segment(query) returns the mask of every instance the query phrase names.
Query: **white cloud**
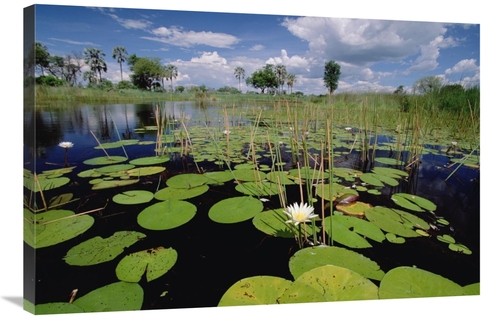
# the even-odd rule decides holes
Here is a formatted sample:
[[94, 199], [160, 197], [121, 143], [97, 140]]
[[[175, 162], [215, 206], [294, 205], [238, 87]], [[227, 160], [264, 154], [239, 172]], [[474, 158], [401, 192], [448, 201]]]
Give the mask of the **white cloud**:
[[399, 61], [409, 56], [418, 54], [424, 46], [428, 45], [438, 37], [446, 32], [446, 28], [439, 23], [391, 21], [385, 20], [345, 19], [329, 18], [304, 17], [295, 19], [285, 19], [282, 24], [294, 35], [309, 42], [309, 52], [325, 60], [336, 60], [360, 66], [370, 65], [380, 61]]
[[280, 57], [274, 57], [269, 59], [264, 63], [275, 64], [273, 65], [282, 64], [289, 68], [286, 70], [290, 72], [295, 70], [303, 72], [304, 70], [308, 72], [310, 71], [310, 61], [305, 58], [296, 55], [289, 57], [286, 50], [282, 49]]
[[265, 47], [264, 45], [258, 44], [250, 48], [251, 51], [260, 51], [264, 49]]
[[144, 20], [123, 19], [114, 14], [107, 14], [111, 17], [119, 23], [119, 24], [128, 29], [139, 29], [144, 30], [148, 28], [152, 23], [150, 21]]
[[67, 39], [49, 38], [49, 40], [57, 41], [61, 42], [65, 42], [66, 43], [78, 45], [91, 46], [95, 47], [95, 46], [99, 47], [101, 46], [92, 42], [84, 42], [71, 40]]
[[224, 58], [218, 55], [217, 51], [213, 51], [215, 52], [203, 52], [203, 53], [200, 57], [196, 57], [191, 59], [191, 62], [195, 63], [199, 63], [217, 65], [226, 65], [228, 61]]
[[232, 35], [223, 33], [216, 33], [208, 31], [194, 32], [196, 31], [183, 31], [182, 28], [174, 27], [167, 28], [162, 26], [151, 31], [151, 33], [157, 37], [149, 37], [145, 36], [140, 38], [144, 39], [168, 44], [181, 47], [191, 47], [195, 45], [206, 45], [221, 48], [230, 48], [234, 45], [239, 42], [238, 38]]
[[464, 59], [466, 60], [462, 60], [456, 64], [456, 65], [451, 68], [447, 69], [444, 74], [454, 74], [468, 72], [478, 72], [479, 68], [476, 64], [476, 60], [474, 59]]
[[437, 60], [440, 54], [440, 49], [445, 48], [456, 45], [456, 42], [451, 38], [444, 38], [441, 34], [428, 44], [422, 45], [420, 46], [420, 50], [421, 54], [415, 61], [406, 71], [406, 73], [413, 72], [421, 72], [428, 71], [436, 69], [439, 64]]

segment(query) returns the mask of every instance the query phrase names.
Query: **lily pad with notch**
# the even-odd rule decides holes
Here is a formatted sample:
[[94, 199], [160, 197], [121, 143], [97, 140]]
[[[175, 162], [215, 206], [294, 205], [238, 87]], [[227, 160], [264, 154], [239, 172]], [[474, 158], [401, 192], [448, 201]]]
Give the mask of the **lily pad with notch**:
[[127, 282], [139, 282], [145, 273], [147, 282], [150, 282], [162, 276], [170, 270], [175, 265], [178, 256], [177, 251], [172, 248], [165, 248], [160, 246], [158, 247], [133, 253], [126, 256], [119, 262], [115, 270], [118, 279]]
[[167, 230], [179, 227], [190, 221], [195, 215], [197, 211], [197, 207], [189, 202], [178, 200], [171, 200], [169, 199], [150, 206], [141, 211], [137, 217], [137, 221], [140, 226], [146, 229], [153, 230]]
[[224, 224], [230, 224], [242, 222], [251, 219], [263, 210], [263, 203], [259, 199], [249, 196], [239, 196], [221, 200], [211, 207], [208, 213], [209, 218], [213, 221]]

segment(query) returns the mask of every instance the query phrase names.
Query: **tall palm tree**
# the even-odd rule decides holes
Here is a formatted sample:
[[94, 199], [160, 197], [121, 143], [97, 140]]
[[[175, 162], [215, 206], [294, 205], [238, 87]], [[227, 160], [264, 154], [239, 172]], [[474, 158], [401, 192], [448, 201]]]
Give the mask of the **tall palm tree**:
[[241, 92], [241, 88], [240, 84], [242, 78], [243, 80], [245, 77], [245, 70], [241, 67], [236, 67], [234, 71], [234, 73], [239, 82], [239, 89]]
[[286, 79], [286, 83], [290, 89], [290, 95], [292, 92], [292, 88], [294, 84], [297, 80], [295, 75], [291, 73], [288, 73]]
[[84, 57], [84, 61], [90, 68], [95, 74], [99, 74], [99, 83], [102, 79], [101, 74], [101, 72], [107, 72], [107, 65], [104, 59], [105, 55], [105, 54], [101, 49], [93, 48], [85, 48], [84, 52], [83, 53]]
[[278, 85], [281, 86], [281, 93], [283, 93], [283, 85], [284, 85], [287, 73], [286, 68], [283, 64], [279, 64], [275, 66], [275, 71], [278, 82]]
[[112, 59], [117, 59], [117, 61], [120, 65], [121, 81], [123, 81], [122, 68], [122, 63], [126, 61], [128, 58], [128, 54], [127, 50], [123, 47], [122, 46], [118, 46], [113, 49]]
[[171, 64], [168, 64], [166, 67], [166, 78], [170, 80], [171, 82], [171, 88], [173, 92], [173, 79], [177, 78], [178, 75], [178, 71], [176, 66]]

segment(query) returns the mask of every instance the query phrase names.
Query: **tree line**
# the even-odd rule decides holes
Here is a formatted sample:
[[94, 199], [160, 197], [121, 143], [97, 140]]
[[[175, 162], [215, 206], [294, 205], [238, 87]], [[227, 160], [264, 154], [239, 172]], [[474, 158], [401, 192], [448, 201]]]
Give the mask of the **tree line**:
[[[103, 73], [107, 73], [108, 69], [105, 59], [106, 53], [97, 48], [85, 48], [82, 53], [76, 52], [63, 56], [51, 55], [46, 46], [37, 41], [26, 59], [26, 75], [33, 74], [35, 70], [41, 75], [35, 79], [37, 83], [55, 86], [66, 84], [73, 86], [77, 84], [78, 76], [82, 76], [83, 81], [87, 82], [87, 87], [102, 87], [113, 88], [113, 83], [103, 77]], [[112, 50], [112, 57], [120, 64], [120, 76], [121, 80], [115, 87], [119, 89], [134, 88], [155, 91], [166, 91], [165, 82], [170, 82], [169, 91], [182, 92], [186, 89], [182, 86], [174, 87], [173, 82], [178, 76], [178, 68], [172, 64], [162, 65], [160, 57], [140, 57], [135, 54], [129, 55], [126, 49], [119, 45]], [[284, 64], [266, 64], [263, 68], [259, 69], [246, 78], [245, 82], [248, 86], [258, 89], [261, 93], [280, 94], [292, 94], [294, 85], [297, 81], [296, 75], [288, 72]], [[334, 61], [325, 62], [324, 82], [330, 96], [336, 90], [340, 74], [340, 66]], [[238, 91], [241, 92], [241, 83], [245, 78], [245, 71], [241, 66], [235, 68], [234, 73], [238, 81]], [[126, 62], [131, 72], [129, 81], [123, 81], [123, 66]], [[235, 92], [224, 86], [223, 92]], [[89, 66], [89, 70], [82, 72], [84, 65]], [[283, 88], [286, 83], [287, 91]]]

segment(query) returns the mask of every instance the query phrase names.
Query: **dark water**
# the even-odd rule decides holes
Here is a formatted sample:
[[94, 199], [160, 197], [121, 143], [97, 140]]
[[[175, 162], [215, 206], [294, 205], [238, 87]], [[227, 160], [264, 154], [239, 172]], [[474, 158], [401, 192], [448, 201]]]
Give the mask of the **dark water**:
[[[129, 253], [160, 246], [174, 248], [178, 254], [178, 261], [167, 274], [149, 283], [143, 278], [140, 283], [145, 293], [143, 309], [187, 308], [216, 306], [225, 291], [238, 280], [257, 275], [271, 275], [293, 280], [288, 268], [288, 260], [298, 248], [293, 240], [270, 237], [256, 229], [250, 221], [228, 225], [214, 223], [208, 217], [208, 209], [219, 200], [240, 194], [235, 192], [234, 183], [229, 182], [222, 186], [211, 187], [207, 193], [187, 201], [197, 206], [196, 216], [188, 223], [175, 229], [164, 231], [152, 231], [144, 229], [137, 224], [137, 214], [152, 203], [125, 207], [109, 201], [104, 211], [92, 214], [96, 222], [87, 232], [71, 240], [35, 251], [25, 243], [25, 298], [37, 304], [68, 301], [72, 289], [79, 289], [77, 297], [118, 280], [114, 271], [119, 260]], [[443, 167], [450, 161], [445, 155], [423, 155], [421, 164], [408, 181], [397, 186], [384, 188], [383, 196], [373, 196], [360, 191], [361, 200], [372, 204], [394, 207], [389, 195], [399, 192], [407, 192], [429, 199], [437, 205], [436, 215], [442, 216], [450, 222], [450, 226], [442, 227], [441, 232], [450, 234], [473, 251], [472, 255], [457, 254], [448, 249], [447, 245], [432, 238], [407, 239], [404, 245], [371, 242], [374, 248], [357, 251], [378, 263], [384, 271], [400, 266], [415, 266], [441, 275], [462, 285], [479, 282], [479, 172], [463, 166], [447, 182], [443, 181], [452, 171]], [[25, 140], [25, 168], [39, 172], [60, 167], [64, 164], [65, 151], [56, 145], [62, 141], [71, 141], [75, 146], [68, 151], [68, 165], [77, 167], [68, 176], [71, 180], [70, 185], [47, 192], [47, 198], [68, 191], [81, 200], [63, 208], [81, 212], [103, 207], [115, 194], [123, 192], [127, 187], [92, 192], [88, 179], [78, 178], [77, 173], [90, 168], [83, 160], [104, 155], [102, 151], [94, 149], [96, 142], [90, 131], [102, 142], [124, 139], [154, 140], [156, 135], [136, 134], [133, 129], [147, 125], [155, 125], [154, 114], [156, 104], [118, 104], [102, 106], [45, 107], [34, 113], [26, 114], [25, 136], [36, 136], [36, 141]], [[134, 230], [148, 235], [145, 239], [133, 245], [112, 261], [96, 265], [83, 267], [67, 265], [62, 259], [70, 248], [94, 236], [108, 237], [120, 230]], [[193, 126], [198, 119], [219, 126], [221, 106], [202, 108], [190, 102], [164, 105], [173, 119], [189, 118]], [[194, 164], [172, 160], [165, 164], [167, 177], [184, 172], [195, 172]], [[144, 146], [133, 145], [125, 147], [130, 159], [154, 155], [154, 145]], [[156, 190], [158, 177], [150, 177], [129, 189]], [[353, 153], [338, 165], [358, 167], [357, 155]], [[274, 195], [269, 202], [264, 203], [265, 208], [280, 208], [278, 197]], [[286, 187], [289, 198], [300, 198], [297, 186]], [[109, 155], [123, 155], [123, 149], [107, 149]], [[29, 265], [34, 265], [36, 275], [32, 276]], [[206, 169], [216, 168], [204, 163]], [[37, 291], [31, 291], [35, 282]], [[30, 125], [35, 118], [36, 126]]]

